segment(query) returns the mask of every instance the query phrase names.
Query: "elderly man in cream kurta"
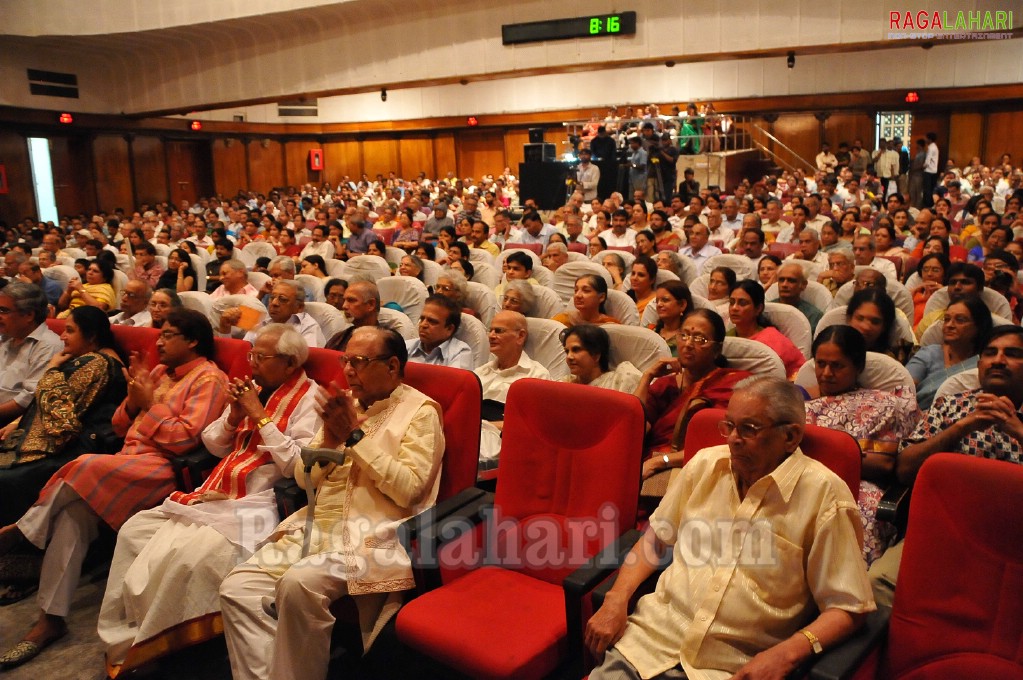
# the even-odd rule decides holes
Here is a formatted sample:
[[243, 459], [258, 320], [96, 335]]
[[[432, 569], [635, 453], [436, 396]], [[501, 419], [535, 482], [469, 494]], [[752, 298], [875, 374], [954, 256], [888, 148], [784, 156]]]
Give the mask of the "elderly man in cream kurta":
[[[344, 369], [350, 392], [332, 385], [321, 398], [324, 428], [310, 446], [344, 450], [345, 464], [313, 469], [317, 496], [309, 557], [302, 558], [305, 509], [283, 522], [265, 546], [231, 573], [221, 586], [221, 606], [234, 679], [326, 678], [333, 616], [327, 607], [344, 594], [354, 596], [362, 626], [364, 649], [368, 649], [381, 627], [400, 605], [402, 592], [415, 586], [409, 558], [395, 536], [398, 524], [436, 503], [444, 442], [439, 405], [401, 381], [407, 358], [404, 341], [391, 331], [374, 327], [358, 328], [347, 345]], [[277, 618], [267, 612], [275, 606]]]
[[[862, 527], [855, 502], [847, 485], [833, 472], [799, 452], [805, 414], [801, 396], [783, 379], [755, 376], [737, 384], [721, 429], [728, 434], [728, 445], [700, 450], [672, 481], [647, 530], [629, 556], [605, 602], [587, 624], [586, 645], [603, 663], [589, 675], [591, 680], [650, 679], [727, 680], [785, 676], [807, 658], [837, 644], [861, 625], [864, 614], [875, 608], [861, 553]], [[632, 617], [626, 612], [634, 590], [655, 571], [659, 553], [672, 545], [672, 562], [659, 579], [654, 593], [641, 598]]]

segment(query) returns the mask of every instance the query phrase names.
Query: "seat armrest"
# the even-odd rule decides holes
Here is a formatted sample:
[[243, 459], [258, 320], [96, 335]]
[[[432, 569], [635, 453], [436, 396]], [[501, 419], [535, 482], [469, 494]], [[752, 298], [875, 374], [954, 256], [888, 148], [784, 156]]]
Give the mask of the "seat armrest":
[[291, 515], [307, 504], [307, 497], [304, 490], [299, 487], [293, 478], [283, 478], [275, 482], [273, 489], [279, 517], [282, 520]]
[[895, 483], [886, 489], [878, 504], [876, 515], [877, 521], [886, 521], [896, 526], [901, 537], [904, 533], [907, 525], [910, 499], [912, 488]]
[[207, 473], [214, 468], [221, 459], [214, 456], [203, 446], [189, 453], [169, 458], [175, 478], [175, 482], [178, 490], [187, 493], [194, 491], [204, 480]]
[[880, 605], [877, 610], [868, 614], [863, 625], [852, 635], [837, 646], [825, 651], [819, 658], [813, 660], [809, 673], [810, 680], [847, 680], [853, 676], [867, 657], [886, 640], [891, 609]]
[[567, 631], [568, 656], [568, 668], [571, 677], [583, 677], [586, 673], [586, 663], [583, 639], [584, 634], [583, 609], [583, 598], [607, 577], [619, 569], [628, 554], [643, 535], [641, 531], [632, 529], [618, 537], [601, 551], [564, 579], [562, 583], [564, 593]]
[[438, 517], [435, 521], [426, 523], [418, 532], [419, 538], [417, 549], [410, 554], [413, 562], [413, 569], [423, 574], [423, 590], [428, 591], [441, 586], [440, 553], [442, 545], [457, 539], [484, 521], [493, 506], [493, 494], [485, 493], [478, 495], [467, 489], [464, 496], [459, 495], [453, 498], [474, 498], [456, 509], [451, 510], [442, 518]]
[[415, 543], [425, 529], [436, 522], [443, 520], [454, 512], [485, 495], [484, 491], [475, 487], [470, 487], [438, 503], [419, 514], [406, 520], [399, 525], [398, 538], [407, 553], [412, 555], [416, 547]]

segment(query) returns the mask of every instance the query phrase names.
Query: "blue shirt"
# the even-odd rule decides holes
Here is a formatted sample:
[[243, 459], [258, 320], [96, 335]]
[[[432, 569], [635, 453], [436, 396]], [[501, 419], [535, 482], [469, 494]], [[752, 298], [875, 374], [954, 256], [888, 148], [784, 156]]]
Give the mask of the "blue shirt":
[[425, 352], [420, 339], [408, 340], [406, 342], [410, 361], [428, 364], [439, 365], [470, 370], [474, 370], [474, 363], [472, 351], [468, 344], [453, 336], [430, 352]]

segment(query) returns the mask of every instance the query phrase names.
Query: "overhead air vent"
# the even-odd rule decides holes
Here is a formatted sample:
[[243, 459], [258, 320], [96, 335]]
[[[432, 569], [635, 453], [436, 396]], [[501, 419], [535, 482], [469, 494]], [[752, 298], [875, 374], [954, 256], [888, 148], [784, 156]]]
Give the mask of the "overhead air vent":
[[49, 96], [79, 99], [77, 76], [73, 74], [62, 73], [33, 69], [27, 69], [27, 73], [31, 95]]
[[278, 103], [278, 115], [281, 117], [306, 117], [310, 116], [314, 117], [318, 115], [318, 104], [316, 99], [296, 99], [283, 101]]

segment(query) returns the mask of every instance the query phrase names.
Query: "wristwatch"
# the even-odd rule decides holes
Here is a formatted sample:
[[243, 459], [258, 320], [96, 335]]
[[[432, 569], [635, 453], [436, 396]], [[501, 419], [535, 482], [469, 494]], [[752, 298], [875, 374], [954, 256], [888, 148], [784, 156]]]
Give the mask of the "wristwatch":
[[806, 629], [803, 629], [799, 631], [807, 638], [811, 645], [814, 655], [818, 655], [823, 653], [823, 648], [819, 639], [814, 633]]
[[257, 430], [262, 429], [265, 425], [270, 424], [273, 422], [271, 418], [267, 416], [261, 418], [257, 423]]
[[669, 456], [665, 453], [662, 457], [662, 459], [665, 465], [665, 469], [671, 468]]
[[358, 429], [353, 430], [345, 442], [345, 447], [347, 448], [355, 446], [357, 444], [364, 438], [365, 434], [362, 429]]

